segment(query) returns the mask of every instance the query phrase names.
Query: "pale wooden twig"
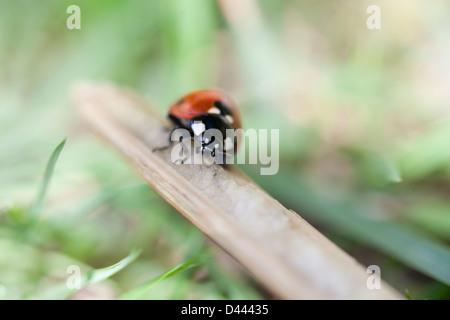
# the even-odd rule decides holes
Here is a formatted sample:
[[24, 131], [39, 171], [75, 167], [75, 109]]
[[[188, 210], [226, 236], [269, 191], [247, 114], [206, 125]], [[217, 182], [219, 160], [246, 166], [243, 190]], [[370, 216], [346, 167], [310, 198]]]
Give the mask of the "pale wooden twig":
[[381, 289], [369, 290], [366, 284], [369, 275], [362, 266], [327, 239], [297, 214], [287, 209], [261, 189], [236, 168], [230, 167], [225, 169], [218, 165], [174, 165], [170, 159], [170, 149], [166, 151], [152, 152], [153, 148], [160, 147], [167, 143], [169, 131], [160, 117], [154, 115], [148, 105], [134, 93], [108, 84], [85, 84], [74, 89], [74, 103], [86, 122], [109, 143], [116, 148], [143, 179], [165, 199], [217, 244], [223, 248], [252, 273], [257, 280], [279, 297], [285, 299], [396, 299], [402, 297], [383, 281]]

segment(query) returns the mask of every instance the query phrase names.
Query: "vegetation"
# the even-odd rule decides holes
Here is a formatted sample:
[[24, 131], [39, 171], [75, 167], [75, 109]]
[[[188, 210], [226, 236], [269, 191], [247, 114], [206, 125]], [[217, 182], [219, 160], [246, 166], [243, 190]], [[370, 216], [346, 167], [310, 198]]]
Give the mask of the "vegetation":
[[[366, 25], [368, 1], [320, 2], [284, 0], [213, 1], [207, 0], [182, 1], [56, 0], [34, 1], [0, 0], [0, 299], [89, 298], [200, 299], [254, 299], [270, 297], [243, 270], [213, 245], [190, 223], [149, 189], [116, 153], [87, 131], [70, 105], [70, 89], [81, 80], [106, 80], [138, 90], [163, 117], [171, 102], [193, 89], [216, 87], [228, 91], [242, 108], [244, 128], [280, 128], [280, 172], [274, 176], [260, 176], [254, 165], [241, 168], [289, 208], [295, 210], [364, 265], [380, 265], [383, 279], [412, 299], [450, 299], [450, 164], [449, 70], [448, 20], [449, 1], [438, 0], [431, 7], [423, 0], [410, 1], [402, 0], [381, 4], [381, 30], [369, 30]], [[69, 30], [65, 24], [70, 15], [65, 11], [73, 3], [81, 9], [81, 29]], [[79, 266], [83, 277], [80, 291], [66, 286], [71, 265]]]

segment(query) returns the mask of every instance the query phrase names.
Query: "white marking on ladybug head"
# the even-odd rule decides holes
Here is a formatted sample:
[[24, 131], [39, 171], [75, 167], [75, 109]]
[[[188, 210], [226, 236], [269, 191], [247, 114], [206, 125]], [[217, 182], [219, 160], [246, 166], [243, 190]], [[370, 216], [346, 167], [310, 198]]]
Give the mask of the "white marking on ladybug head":
[[234, 144], [231, 138], [229, 137], [227, 137], [224, 142], [224, 148], [225, 150], [229, 150], [234, 148]]
[[191, 126], [194, 133], [197, 136], [201, 135], [205, 130], [205, 124], [201, 123], [203, 122], [195, 121]]
[[232, 116], [228, 115], [226, 115], [225, 118], [230, 124], [233, 124], [234, 120]]
[[209, 109], [208, 112], [208, 113], [213, 114], [219, 114], [219, 115], [221, 114], [220, 110], [216, 107], [213, 107]]

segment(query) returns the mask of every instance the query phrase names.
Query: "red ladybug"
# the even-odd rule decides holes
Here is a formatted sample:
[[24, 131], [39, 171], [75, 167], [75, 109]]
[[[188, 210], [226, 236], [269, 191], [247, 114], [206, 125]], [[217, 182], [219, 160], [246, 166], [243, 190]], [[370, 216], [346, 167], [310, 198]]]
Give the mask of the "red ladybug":
[[[177, 100], [170, 108], [168, 114], [169, 120], [174, 124], [175, 128], [183, 128], [189, 131], [191, 137], [199, 140], [202, 144], [202, 153], [206, 149], [211, 150], [213, 156], [216, 150], [224, 154], [225, 160], [227, 150], [237, 150], [239, 137], [234, 137], [233, 139], [227, 138], [226, 129], [232, 129], [236, 130], [241, 128], [241, 123], [239, 111], [230, 97], [224, 93], [218, 90], [200, 90], [188, 94]], [[216, 129], [220, 131], [225, 141], [210, 141], [202, 134], [209, 129]], [[220, 145], [221, 150], [217, 150]]]

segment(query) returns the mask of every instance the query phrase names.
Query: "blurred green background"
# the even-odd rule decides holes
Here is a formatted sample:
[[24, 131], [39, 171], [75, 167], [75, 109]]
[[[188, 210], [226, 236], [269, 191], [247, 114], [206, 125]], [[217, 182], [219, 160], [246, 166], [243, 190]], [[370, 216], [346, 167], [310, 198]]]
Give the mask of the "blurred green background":
[[[343, 1], [243, 0], [131, 0], [62, 1], [0, 0], [0, 299], [86, 298], [209, 299], [256, 299], [273, 297], [245, 273], [233, 260], [216, 248], [190, 223], [149, 189], [113, 150], [94, 137], [78, 119], [70, 103], [70, 89], [80, 80], [110, 81], [136, 90], [163, 116], [172, 102], [190, 90], [215, 87], [228, 91], [242, 109], [244, 128], [280, 128], [280, 172], [274, 176], [259, 177], [257, 167], [241, 168], [290, 209], [294, 209], [365, 266], [379, 264], [383, 279], [412, 299], [450, 299], [450, 147], [450, 26], [448, 1], [402, 0]], [[367, 7], [375, 3], [381, 7], [381, 30], [370, 30], [366, 27]], [[80, 266], [83, 278], [81, 291], [66, 287], [69, 265]], [[74, 3], [81, 9], [81, 30], [68, 30], [66, 9]], [[54, 148], [67, 137], [50, 182], [51, 164], [45, 179], [45, 168]], [[44, 182], [50, 183], [41, 206], [36, 206]]]

